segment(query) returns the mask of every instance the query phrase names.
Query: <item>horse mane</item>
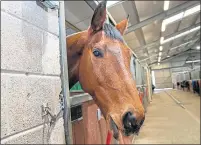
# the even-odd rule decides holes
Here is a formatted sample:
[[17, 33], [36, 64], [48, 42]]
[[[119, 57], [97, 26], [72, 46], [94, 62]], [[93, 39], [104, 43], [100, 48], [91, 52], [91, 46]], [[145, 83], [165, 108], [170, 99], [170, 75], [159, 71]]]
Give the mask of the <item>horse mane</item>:
[[104, 31], [106, 36], [110, 38], [118, 40], [122, 42], [124, 42], [124, 40], [121, 34], [115, 27], [110, 24], [106, 23], [104, 23], [102, 31], [103, 30]]

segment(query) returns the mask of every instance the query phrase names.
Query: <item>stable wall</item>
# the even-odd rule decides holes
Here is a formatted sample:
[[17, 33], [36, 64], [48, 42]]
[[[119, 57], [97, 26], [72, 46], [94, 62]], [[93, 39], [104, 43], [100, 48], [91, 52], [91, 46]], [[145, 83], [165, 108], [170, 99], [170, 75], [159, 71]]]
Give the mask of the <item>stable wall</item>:
[[162, 69], [160, 70], [154, 70], [155, 77], [156, 89], [171, 88], [173, 87], [172, 82], [172, 73], [170, 69]]
[[42, 117], [42, 112], [41, 105], [46, 104], [50, 107], [52, 114], [57, 114], [60, 110], [60, 105], [59, 94], [61, 90], [60, 71], [60, 60], [59, 43], [58, 10], [45, 10], [36, 4], [36, 1], [2, 1], [1, 4], [1, 144], [61, 144], [65, 143], [64, 140], [63, 119], [62, 117], [56, 122], [55, 126], [50, 126], [50, 118], [47, 116]]
[[201, 73], [200, 68], [197, 69], [190, 72], [191, 78], [192, 79], [200, 79], [201, 75]]

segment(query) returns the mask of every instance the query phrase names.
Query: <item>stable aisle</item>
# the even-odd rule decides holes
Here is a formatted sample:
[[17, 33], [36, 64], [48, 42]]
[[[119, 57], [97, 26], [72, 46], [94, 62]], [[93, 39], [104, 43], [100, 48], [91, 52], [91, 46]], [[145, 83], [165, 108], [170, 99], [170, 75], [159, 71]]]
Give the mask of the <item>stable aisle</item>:
[[153, 96], [153, 100], [149, 106], [144, 124], [140, 132], [139, 136], [136, 136], [133, 142], [135, 144], [182, 144], [186, 143], [191, 144], [200, 144], [200, 97], [196, 94], [188, 92], [184, 92], [181, 90], [163, 90], [159, 92], [155, 92]]

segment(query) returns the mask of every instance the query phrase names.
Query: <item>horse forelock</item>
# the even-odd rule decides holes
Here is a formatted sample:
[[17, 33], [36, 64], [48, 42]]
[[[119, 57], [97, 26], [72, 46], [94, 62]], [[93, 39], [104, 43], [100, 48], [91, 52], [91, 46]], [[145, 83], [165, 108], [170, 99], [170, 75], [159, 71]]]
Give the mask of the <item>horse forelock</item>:
[[124, 40], [121, 34], [115, 27], [110, 24], [106, 23], [104, 23], [103, 28], [103, 30], [106, 36], [112, 39], [118, 40], [122, 42], [124, 42]]

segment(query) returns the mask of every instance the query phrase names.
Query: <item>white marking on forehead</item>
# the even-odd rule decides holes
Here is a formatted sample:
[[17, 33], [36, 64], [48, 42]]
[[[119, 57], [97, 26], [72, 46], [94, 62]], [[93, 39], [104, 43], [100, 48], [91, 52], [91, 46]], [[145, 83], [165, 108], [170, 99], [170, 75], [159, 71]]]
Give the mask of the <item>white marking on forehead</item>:
[[[114, 55], [118, 57], [117, 58], [119, 61], [120, 59], [124, 60], [123, 54], [122, 50], [123, 51], [119, 43], [112, 43], [115, 44], [110, 46], [106, 44], [107, 48], [106, 48], [108, 52], [109, 52]], [[125, 51], [127, 51], [126, 49]]]
[[107, 49], [111, 55], [112, 54], [114, 57], [115, 55], [115, 58], [120, 66], [120, 68], [124, 74], [125, 78], [123, 79], [127, 80], [125, 79], [130, 79], [130, 77], [128, 75], [129, 72], [127, 71], [131, 71], [126, 67], [130, 67], [131, 66], [126, 66], [125, 62], [126, 63], [127, 62], [131, 62], [126, 60], [127, 59], [131, 56], [123, 56], [123, 52], [122, 51], [124, 50], [122, 50], [120, 45], [118, 43], [114, 45], [109, 47], [108, 45], [107, 48]]

